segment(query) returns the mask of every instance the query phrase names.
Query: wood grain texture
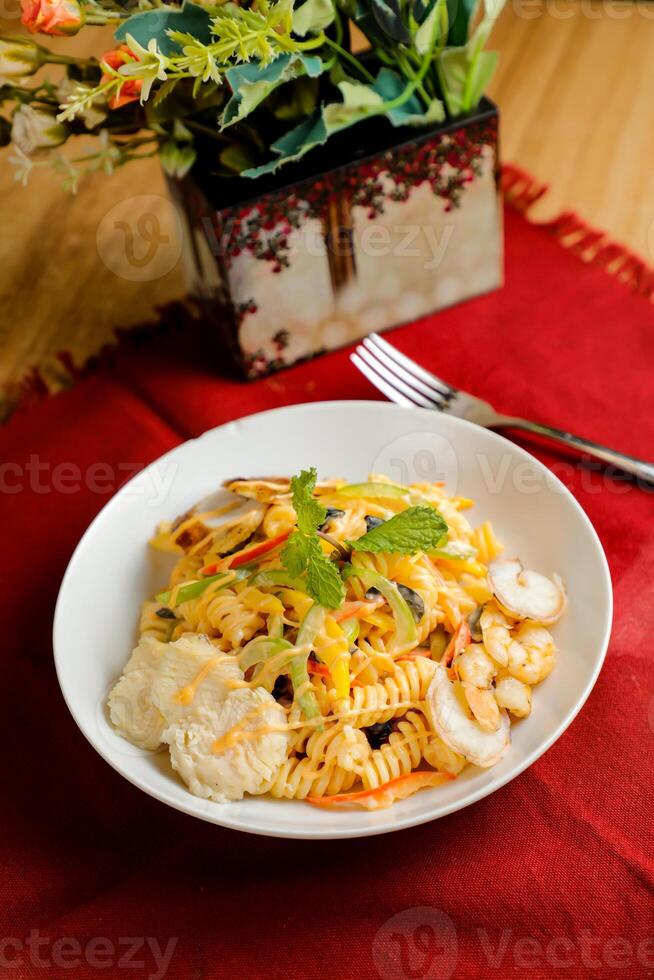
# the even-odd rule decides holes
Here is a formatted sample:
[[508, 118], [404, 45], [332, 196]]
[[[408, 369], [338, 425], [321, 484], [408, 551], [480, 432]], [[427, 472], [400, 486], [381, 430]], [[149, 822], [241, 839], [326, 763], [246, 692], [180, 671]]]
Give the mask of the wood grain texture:
[[[585, 0], [510, 0], [493, 33], [492, 44], [502, 56], [490, 93], [502, 110], [502, 150], [504, 158], [518, 163], [552, 187], [535, 212], [544, 218], [570, 207], [650, 261], [654, 261], [654, 129], [651, 123], [651, 93], [654, 89], [654, 4]], [[50, 172], [35, 172], [27, 191], [14, 182], [6, 151], [0, 151], [0, 390], [15, 382], [36, 365], [55, 387], [63, 380], [56, 356], [58, 351], [69, 351], [78, 365], [113, 339], [115, 327], [129, 327], [156, 316], [155, 308], [183, 295], [181, 260], [155, 280], [139, 282], [111, 271], [117, 241], [111, 242], [112, 207], [133, 198], [149, 197], [145, 209], [167, 236], [172, 231], [164, 183], [156, 159], [135, 163], [109, 177], [95, 175], [84, 179], [75, 198], [63, 193]], [[71, 42], [57, 42], [63, 50], [85, 54], [112, 46], [108, 33], [87, 31]], [[3, 6], [8, 18], [0, 22], [3, 31], [17, 31], [14, 6]]]

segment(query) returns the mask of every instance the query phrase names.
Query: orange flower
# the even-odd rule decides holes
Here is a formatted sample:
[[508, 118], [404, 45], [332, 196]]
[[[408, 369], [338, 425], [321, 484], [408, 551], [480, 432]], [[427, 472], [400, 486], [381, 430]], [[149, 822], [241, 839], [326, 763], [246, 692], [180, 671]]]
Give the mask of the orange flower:
[[[139, 99], [143, 83], [142, 79], [134, 79], [126, 78], [118, 90], [106, 100], [110, 109], [115, 110]], [[123, 65], [137, 60], [127, 45], [123, 44], [117, 48], [105, 53], [101, 59], [101, 65], [116, 71]], [[101, 77], [101, 84], [107, 82], [114, 76], [106, 72]]]
[[75, 35], [85, 23], [85, 16], [83, 8], [77, 0], [21, 0], [22, 15], [21, 20], [31, 33], [39, 32], [50, 35], [62, 36]]

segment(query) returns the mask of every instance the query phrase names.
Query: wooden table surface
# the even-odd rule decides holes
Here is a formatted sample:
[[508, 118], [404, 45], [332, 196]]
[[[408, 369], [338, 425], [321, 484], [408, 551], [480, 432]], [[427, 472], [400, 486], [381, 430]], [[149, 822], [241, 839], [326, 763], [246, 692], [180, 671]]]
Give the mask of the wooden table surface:
[[[651, 117], [651, 94], [654, 89], [654, 3], [634, 3], [627, 0], [509, 0], [493, 34], [492, 45], [501, 52], [500, 67], [489, 92], [502, 110], [502, 150], [504, 159], [518, 163], [552, 188], [535, 213], [544, 218], [570, 207], [654, 264], [654, 130]], [[176, 255], [164, 256], [164, 274], [142, 283], [123, 276], [115, 243], [105, 232], [128, 199], [149, 194], [148, 209], [158, 216], [160, 233], [174, 236], [164, 183], [156, 159], [132, 164], [111, 176], [95, 175], [84, 179], [74, 198], [62, 191], [51, 173], [35, 171], [26, 190], [14, 181], [6, 150], [0, 152], [0, 392], [6, 403], [16, 396], [16, 383], [36, 365], [54, 388], [67, 380], [56, 354], [68, 350], [78, 365], [112, 339], [115, 327], [131, 327], [156, 316], [155, 308], [183, 295], [182, 269]], [[112, 45], [110, 36], [88, 30], [71, 42], [58, 42], [67, 51], [99, 53]], [[1, 31], [16, 31], [17, 0], [7, 0], [2, 9], [9, 17], [0, 21]]]

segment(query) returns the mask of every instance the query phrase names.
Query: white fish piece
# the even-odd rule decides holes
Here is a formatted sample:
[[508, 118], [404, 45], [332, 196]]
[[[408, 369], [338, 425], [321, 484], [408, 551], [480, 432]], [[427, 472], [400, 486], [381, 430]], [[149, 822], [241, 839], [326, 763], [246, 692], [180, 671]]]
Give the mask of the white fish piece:
[[500, 607], [515, 619], [522, 620], [526, 619], [546, 625], [556, 622], [562, 615], [567, 605], [567, 599], [564, 584], [558, 575], [550, 579], [536, 571], [526, 570], [519, 558], [495, 560], [489, 567], [488, 580], [491, 589]]
[[143, 636], [134, 650], [120, 678], [110, 693], [108, 699], [108, 707], [111, 720], [118, 733], [133, 744], [141, 748], [155, 750], [160, 746], [166, 720], [152, 701], [151, 694], [154, 677], [168, 646], [151, 636]]
[[451, 680], [446, 667], [442, 664], [438, 664], [427, 692], [426, 701], [426, 708], [429, 720], [433, 730], [450, 748], [464, 756], [468, 761], [481, 767], [490, 767], [500, 760], [510, 745], [510, 722], [506, 711], [500, 711], [499, 728], [495, 731], [485, 731], [481, 726], [470, 714], [461, 682]]
[[244, 676], [236, 657], [218, 650], [207, 637], [201, 634], [186, 633], [176, 641], [165, 645], [167, 649], [159, 662], [157, 671], [153, 677], [151, 694], [152, 700], [168, 725], [179, 722], [188, 712], [202, 706], [212, 709], [225, 699], [231, 691], [240, 686]]
[[[245, 793], [256, 794], [264, 791], [288, 757], [291, 741], [289, 730], [285, 730], [286, 713], [264, 688], [244, 688], [232, 692], [213, 708], [202, 705], [193, 708], [185, 719], [165, 730], [164, 738], [169, 744], [172, 766], [195, 795], [221, 803], [243, 799]], [[259, 730], [259, 735], [247, 734]]]

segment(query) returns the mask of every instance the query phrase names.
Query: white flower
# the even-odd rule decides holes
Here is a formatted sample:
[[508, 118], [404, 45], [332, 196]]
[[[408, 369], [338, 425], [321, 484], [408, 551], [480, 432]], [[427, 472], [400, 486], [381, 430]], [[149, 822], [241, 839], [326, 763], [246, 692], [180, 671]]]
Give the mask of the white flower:
[[19, 182], [25, 187], [27, 187], [30, 174], [33, 167], [33, 161], [16, 145], [14, 148], [14, 153], [8, 157], [9, 163], [15, 168], [14, 179]]
[[[64, 78], [57, 88], [57, 98], [62, 108], [71, 97], [81, 97], [86, 92], [90, 93], [92, 90], [90, 86], [72, 80], [68, 78]], [[104, 101], [100, 95], [92, 100], [85, 109], [80, 112], [79, 115], [88, 129], [92, 129], [101, 124], [107, 118], [107, 113], [96, 108], [93, 106], [103, 105]]]
[[97, 169], [101, 169], [108, 175], [113, 174], [115, 166], [121, 158], [121, 150], [110, 141], [110, 135], [107, 129], [102, 129], [99, 135], [99, 140], [100, 148], [97, 154]]
[[36, 109], [28, 105], [22, 105], [13, 116], [11, 135], [12, 141], [27, 157], [60, 145], [67, 139], [68, 133], [67, 127], [61, 123], [57, 122], [55, 115], [43, 109]]
[[136, 56], [139, 60], [128, 62], [120, 67], [119, 74], [129, 77], [141, 78], [143, 82], [140, 97], [141, 104], [145, 103], [149, 97], [152, 86], [156, 80], [165, 81], [167, 77], [166, 70], [168, 63], [168, 59], [158, 48], [156, 38], [151, 38], [146, 49], [139, 44], [131, 35], [127, 34], [125, 40], [132, 54]]
[[35, 73], [43, 63], [42, 49], [34, 42], [26, 38], [14, 37], [15, 38], [0, 37], [0, 83], [10, 84]]

